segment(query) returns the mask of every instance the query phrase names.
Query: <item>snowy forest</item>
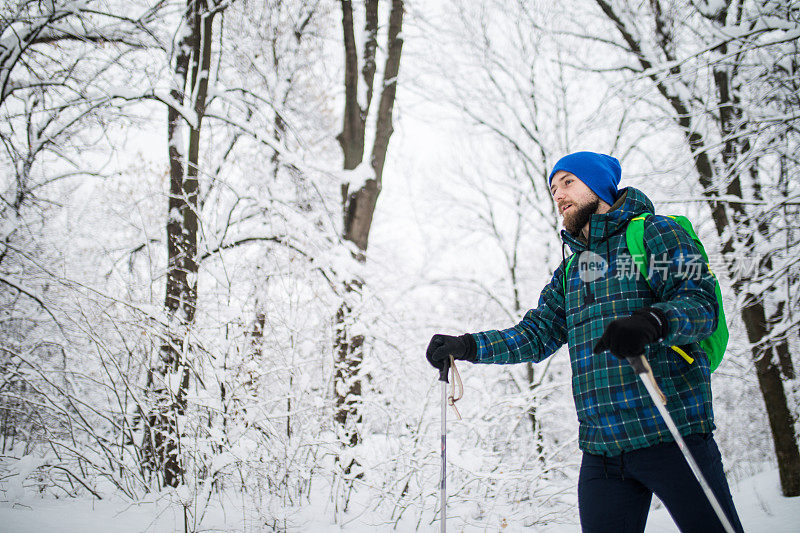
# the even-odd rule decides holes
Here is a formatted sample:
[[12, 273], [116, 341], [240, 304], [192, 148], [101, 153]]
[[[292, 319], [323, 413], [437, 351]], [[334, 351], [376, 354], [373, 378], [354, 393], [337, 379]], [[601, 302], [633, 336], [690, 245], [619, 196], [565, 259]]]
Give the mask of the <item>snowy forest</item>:
[[[621, 160], [623, 185], [644, 190], [660, 213], [683, 214], [695, 224], [722, 287], [731, 342], [712, 380], [717, 442], [746, 530], [790, 531], [800, 519], [800, 93], [800, 4], [791, 0], [442, 0], [2, 0], [0, 21], [0, 522], [14, 531], [105, 531], [110, 520], [117, 531], [430, 531], [439, 529], [440, 381], [424, 355], [430, 336], [510, 328], [531, 308], [563, 259], [559, 219], [547, 178], [559, 157], [580, 149], [609, 154]], [[454, 531], [577, 531], [578, 424], [571, 392], [567, 347], [537, 365], [457, 365], [463, 380], [462, 421], [448, 414], [447, 523]]]

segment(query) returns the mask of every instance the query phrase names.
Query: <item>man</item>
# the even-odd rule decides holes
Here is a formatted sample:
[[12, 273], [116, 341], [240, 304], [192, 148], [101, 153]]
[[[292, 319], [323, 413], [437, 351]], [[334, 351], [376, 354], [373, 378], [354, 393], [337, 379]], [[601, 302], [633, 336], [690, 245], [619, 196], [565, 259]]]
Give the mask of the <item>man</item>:
[[[571, 361], [573, 394], [579, 422], [579, 446], [583, 453], [578, 485], [580, 518], [583, 532], [643, 532], [653, 492], [662, 500], [682, 532], [725, 531], [647, 392], [625, 358], [646, 353], [656, 379], [667, 398], [669, 412], [734, 528], [741, 532], [741, 525], [733, 504], [718, 449], [711, 432], [714, 428], [708, 358], [698, 343], [715, 330], [718, 314], [714, 280], [704, 263], [692, 276], [685, 267], [686, 259], [700, 255], [691, 237], [671, 218], [653, 215], [645, 218], [644, 241], [649, 259], [648, 281], [635, 270], [624, 235], [630, 219], [655, 210], [650, 200], [635, 188], [616, 189], [622, 173], [619, 162], [611, 156], [582, 151], [559, 159], [550, 175], [551, 191], [563, 221], [562, 238], [577, 256], [567, 271], [564, 260], [541, 293], [538, 303], [516, 326], [500, 331], [493, 330], [459, 336], [434, 335], [425, 354], [432, 365], [441, 369], [450, 356], [475, 363], [499, 363], [540, 362], [567, 342]], [[679, 346], [695, 361], [689, 363], [668, 347]]]

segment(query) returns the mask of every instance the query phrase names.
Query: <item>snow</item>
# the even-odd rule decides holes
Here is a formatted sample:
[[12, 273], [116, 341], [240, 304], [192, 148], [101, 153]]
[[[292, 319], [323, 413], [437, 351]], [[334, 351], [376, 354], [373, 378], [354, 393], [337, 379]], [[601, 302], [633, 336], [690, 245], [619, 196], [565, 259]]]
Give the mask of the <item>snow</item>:
[[[185, 489], [181, 491], [166, 491], [139, 502], [130, 502], [120, 498], [103, 500], [39, 498], [29, 495], [17, 502], [0, 503], [0, 522], [5, 533], [33, 533], [55, 531], [62, 533], [105, 533], [112, 522], [117, 533], [133, 532], [164, 533], [183, 530], [183, 504], [191, 501], [191, 491]], [[785, 498], [780, 494], [777, 470], [768, 470], [733, 485], [731, 490], [746, 532], [795, 533], [800, 522], [800, 498]], [[339, 525], [331, 520], [331, 505], [324, 487], [320, 487], [309, 503], [299, 508], [286, 506], [275, 510], [286, 516], [290, 531], [340, 532], [409, 531], [417, 529], [412, 510], [407, 511], [396, 529], [391, 518], [370, 511], [370, 505], [360, 508], [361, 493], [353, 499], [352, 512], [340, 515]], [[232, 493], [213, 496], [199, 529], [209, 531], [261, 531], [251, 522], [253, 510], [242, 508], [241, 498]], [[501, 524], [480, 523], [466, 517], [454, 509], [449, 508], [448, 526], [454, 531], [475, 532], [498, 529], [506, 532], [573, 533], [579, 529], [576, 512], [571, 523], [528, 528], [505, 519]], [[654, 501], [646, 528], [646, 533], [670, 533], [678, 531], [665, 508]], [[429, 518], [422, 518], [419, 530], [428, 531], [439, 528], [438, 522], [429, 523]]]
[[142, 97], [141, 92], [127, 86], [121, 86], [117, 85], [109, 88], [108, 91], [108, 96], [112, 98], [117, 97], [122, 98], [128, 100], [133, 100]]
[[725, 0], [707, 0], [706, 4], [708, 5], [708, 9], [713, 13], [721, 10], [727, 7], [728, 2]]
[[796, 26], [794, 28], [783, 31], [779, 30], [772, 32], [761, 38], [758, 41], [761, 46], [767, 46], [784, 42], [791, 42], [800, 39], [800, 27]]
[[798, 24], [790, 20], [786, 20], [782, 18], [775, 16], [763, 16], [761, 18], [766, 26], [772, 29], [780, 29], [788, 31], [794, 30], [798, 28]]
[[22, 38], [25, 34], [26, 25], [20, 21], [16, 21], [7, 26], [0, 36], [0, 46], [9, 50], [12, 48], [16, 48], [20, 43]]
[[191, 127], [195, 128], [199, 121], [196, 112], [191, 108], [182, 104], [173, 98], [169, 91], [161, 89], [157, 89], [153, 91], [154, 97], [158, 100], [176, 110]]
[[170, 209], [169, 216], [169, 223], [178, 223], [182, 222], [183, 218], [180, 211], [178, 207], [174, 207]]
[[41, 460], [31, 455], [26, 455], [16, 463], [15, 467], [16, 472], [11, 475], [7, 485], [5, 497], [12, 501], [25, 499], [26, 491], [23, 481], [41, 464]]
[[726, 0], [708, 0], [705, 2], [697, 2], [696, 5], [697, 9], [706, 16], [715, 16], [719, 12], [727, 7], [727, 3]]
[[348, 189], [351, 194], [363, 188], [368, 180], [375, 180], [375, 174], [373, 169], [370, 164], [366, 162], [361, 162], [355, 169], [348, 171], [340, 171], [341, 177], [343, 184], [348, 184]]
[[721, 36], [727, 40], [729, 38], [740, 38], [745, 36], [751, 33], [752, 29], [745, 25], [741, 25], [737, 26], [726, 26], [719, 28], [718, 32]]

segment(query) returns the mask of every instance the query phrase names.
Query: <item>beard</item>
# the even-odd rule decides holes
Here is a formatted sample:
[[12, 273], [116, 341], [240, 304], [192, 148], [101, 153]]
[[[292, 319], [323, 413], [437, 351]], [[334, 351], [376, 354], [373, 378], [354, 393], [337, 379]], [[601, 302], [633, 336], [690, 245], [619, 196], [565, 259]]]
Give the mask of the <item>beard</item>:
[[572, 236], [579, 237], [582, 230], [590, 220], [592, 215], [595, 214], [599, 206], [600, 199], [597, 197], [580, 206], [574, 205], [571, 212], [565, 213], [563, 217], [563, 226]]

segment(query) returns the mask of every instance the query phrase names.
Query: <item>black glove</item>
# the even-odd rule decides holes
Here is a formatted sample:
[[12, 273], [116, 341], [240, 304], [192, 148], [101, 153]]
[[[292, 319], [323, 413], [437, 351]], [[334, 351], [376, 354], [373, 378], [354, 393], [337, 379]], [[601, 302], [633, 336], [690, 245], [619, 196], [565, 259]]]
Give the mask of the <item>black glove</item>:
[[449, 356], [452, 355], [454, 359], [461, 360], [474, 361], [476, 356], [477, 348], [474, 340], [470, 334], [455, 336], [436, 334], [432, 338], [426, 350], [426, 358], [430, 364], [441, 371], [449, 365]]
[[668, 320], [665, 313], [661, 309], [653, 307], [647, 307], [636, 311], [629, 317], [617, 319], [609, 323], [600, 339], [593, 349], [593, 353], [597, 354], [605, 350], [610, 350], [613, 355], [619, 358], [635, 357], [643, 354], [647, 345], [665, 337], [668, 333]]

